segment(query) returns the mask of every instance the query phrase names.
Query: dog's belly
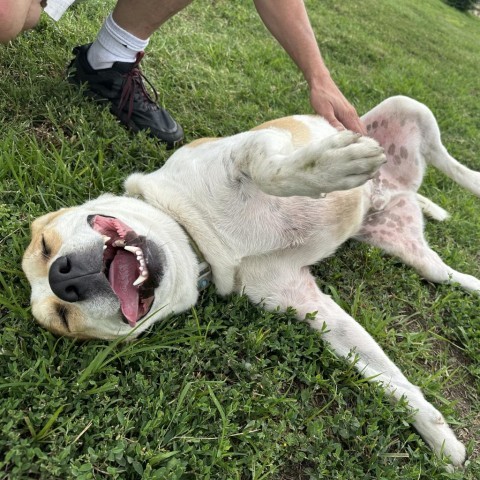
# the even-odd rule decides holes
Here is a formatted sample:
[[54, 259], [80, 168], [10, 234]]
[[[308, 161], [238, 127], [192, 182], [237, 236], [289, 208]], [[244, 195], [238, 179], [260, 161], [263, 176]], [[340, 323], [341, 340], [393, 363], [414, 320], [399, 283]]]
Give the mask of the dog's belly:
[[[286, 249], [290, 250], [304, 247], [313, 252], [311, 263], [318, 261], [326, 255], [330, 255], [339, 245], [358, 232], [369, 205], [363, 186], [355, 189], [329, 193], [325, 198], [313, 199], [306, 197], [276, 197], [259, 194], [246, 203], [234, 202], [230, 205], [225, 205], [225, 212], [222, 213], [223, 225], [222, 231], [217, 230], [217, 234], [221, 235], [226, 244], [235, 245], [236, 252], [242, 252], [242, 257], [267, 253]], [[231, 212], [227, 217], [226, 211]]]

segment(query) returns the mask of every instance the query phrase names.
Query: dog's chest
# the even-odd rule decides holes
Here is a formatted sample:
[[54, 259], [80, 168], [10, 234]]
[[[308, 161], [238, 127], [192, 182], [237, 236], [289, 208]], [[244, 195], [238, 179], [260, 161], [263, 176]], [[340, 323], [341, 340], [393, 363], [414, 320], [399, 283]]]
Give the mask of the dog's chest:
[[246, 255], [275, 250], [295, 247], [304, 243], [318, 227], [320, 219], [318, 201], [298, 197], [282, 198], [270, 196], [259, 192], [252, 196], [247, 196], [243, 194], [233, 198], [222, 210], [219, 224], [223, 224], [222, 233], [227, 237], [229, 242], [242, 243], [242, 249]]
[[276, 197], [265, 194], [253, 188], [252, 192], [246, 187], [232, 196], [230, 201], [222, 203], [218, 219], [219, 232], [227, 243], [236, 245], [243, 255], [251, 255], [292, 248], [296, 248], [309, 244], [311, 239], [324, 235], [336, 247], [357, 232], [363, 215], [363, 197], [362, 188], [328, 194], [325, 198], [313, 199], [306, 197]]

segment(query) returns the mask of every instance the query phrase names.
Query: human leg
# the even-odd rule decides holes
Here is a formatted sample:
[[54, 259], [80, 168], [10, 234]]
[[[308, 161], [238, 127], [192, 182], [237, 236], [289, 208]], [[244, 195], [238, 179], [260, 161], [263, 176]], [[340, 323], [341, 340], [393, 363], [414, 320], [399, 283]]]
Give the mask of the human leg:
[[42, 10], [41, 0], [3, 0], [0, 3], [0, 43], [6, 43], [13, 39], [24, 30], [31, 29], [38, 23]]
[[146, 40], [164, 23], [171, 17], [190, 4], [193, 0], [118, 0], [115, 8], [113, 12], [113, 17], [120, 26], [127, 31], [138, 38]]
[[143, 76], [138, 66], [151, 34], [173, 15], [189, 4], [192, 0], [119, 0], [113, 12], [106, 20], [93, 44], [78, 47], [73, 51], [76, 55], [70, 66], [69, 79], [75, 84], [86, 84], [87, 88], [86, 93], [98, 100], [110, 103], [112, 113], [132, 131], [148, 130], [150, 134], [171, 146], [178, 144], [183, 138], [183, 131], [181, 127], [164, 108], [158, 106], [155, 99], [148, 94], [143, 81]]

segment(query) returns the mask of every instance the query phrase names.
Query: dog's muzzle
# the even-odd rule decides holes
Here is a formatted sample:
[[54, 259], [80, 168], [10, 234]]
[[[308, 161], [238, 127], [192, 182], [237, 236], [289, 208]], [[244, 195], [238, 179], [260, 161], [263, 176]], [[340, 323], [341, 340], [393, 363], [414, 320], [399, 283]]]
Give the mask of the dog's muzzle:
[[102, 271], [102, 263], [92, 262], [91, 258], [91, 254], [81, 253], [73, 253], [68, 255], [57, 258], [50, 267], [49, 274], [49, 284], [54, 294], [59, 298], [67, 302], [75, 302], [88, 299], [91, 294], [111, 289], [108, 282]]

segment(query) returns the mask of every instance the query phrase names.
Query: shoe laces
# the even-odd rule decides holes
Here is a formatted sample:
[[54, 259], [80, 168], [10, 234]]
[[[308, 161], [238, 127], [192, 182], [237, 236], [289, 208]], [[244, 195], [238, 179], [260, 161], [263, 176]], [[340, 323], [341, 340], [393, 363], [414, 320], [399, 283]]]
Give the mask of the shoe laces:
[[[137, 53], [137, 55], [135, 63], [130, 71], [123, 75], [125, 79], [123, 85], [118, 108], [121, 111], [124, 107], [128, 105], [127, 121], [131, 118], [134, 109], [135, 95], [138, 91], [145, 105], [153, 105], [157, 106], [158, 98], [157, 92], [152, 83], [144, 76], [139, 67], [140, 62], [144, 56], [144, 52], [142, 51]], [[154, 93], [155, 99], [153, 99], [145, 87], [144, 81], [146, 82]]]

